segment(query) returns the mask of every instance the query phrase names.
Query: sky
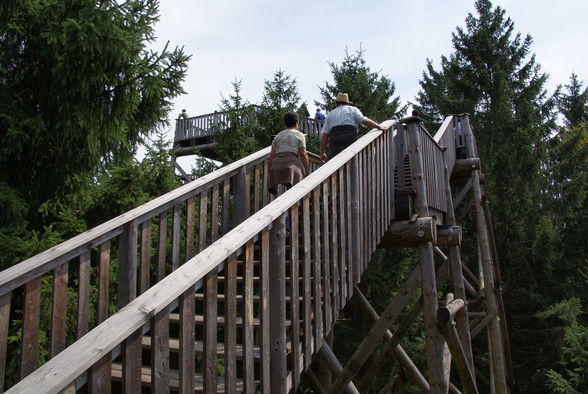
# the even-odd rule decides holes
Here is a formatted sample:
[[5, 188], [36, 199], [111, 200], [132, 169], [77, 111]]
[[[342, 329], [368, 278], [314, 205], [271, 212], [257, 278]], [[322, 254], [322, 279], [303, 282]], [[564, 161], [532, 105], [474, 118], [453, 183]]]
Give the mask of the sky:
[[[154, 49], [160, 49], [169, 41], [171, 47], [183, 46], [186, 53], [192, 55], [184, 84], [185, 94], [175, 99], [171, 120], [185, 107], [190, 117], [218, 110], [222, 95], [228, 97], [233, 91], [231, 83], [236, 80], [242, 80], [242, 96], [252, 104], [262, 100], [264, 81], [272, 79], [274, 73], [280, 69], [296, 79], [299, 93], [311, 112], [315, 110], [314, 101], [321, 99], [319, 87], [333, 80], [328, 62], [341, 63], [347, 50], [352, 53], [363, 47], [366, 63], [371, 69], [391, 79], [396, 84], [396, 94], [403, 104], [413, 100], [419, 89], [419, 81], [429, 58], [437, 68], [442, 55], [449, 55], [453, 52], [451, 36], [458, 26], [464, 27], [467, 13], [475, 13], [474, 0], [369, 0], [307, 1], [287, 2], [276, 0], [160, 0], [160, 21], [155, 26], [156, 41], [152, 44]], [[515, 32], [534, 37], [531, 49], [543, 71], [550, 75], [546, 87], [552, 93], [558, 84], [567, 84], [573, 71], [588, 85], [588, 49], [587, 0], [495, 0], [492, 4], [501, 6], [515, 23]], [[173, 138], [171, 128], [168, 135]]]

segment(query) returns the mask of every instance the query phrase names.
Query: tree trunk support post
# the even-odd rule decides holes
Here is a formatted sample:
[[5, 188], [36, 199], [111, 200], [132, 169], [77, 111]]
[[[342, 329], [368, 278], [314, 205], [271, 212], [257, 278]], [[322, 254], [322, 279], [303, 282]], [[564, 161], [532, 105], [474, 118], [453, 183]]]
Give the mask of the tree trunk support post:
[[[484, 282], [483, 284], [486, 297], [486, 303], [489, 314], [493, 314], [499, 317], [498, 310], [497, 299], [495, 291], [494, 274], [493, 262], [483, 206], [482, 192], [480, 184], [480, 173], [478, 169], [471, 169], [472, 188], [474, 193], [474, 205], [476, 217], [476, 225]], [[493, 319], [488, 326], [488, 333], [490, 349], [491, 369], [493, 377], [492, 381], [494, 388], [497, 393], [506, 393], [510, 392], [506, 378], [504, 351], [501, 336], [500, 324], [498, 319]], [[462, 126], [466, 140], [468, 158], [477, 157], [475, 145], [468, 117], [464, 117], [462, 121]]]
[[[439, 361], [443, 358], [444, 341], [437, 328], [436, 319], [438, 304], [433, 249], [432, 242], [419, 243], [418, 250], [420, 261], [424, 319], [426, 343], [427, 366], [430, 389], [430, 393], [448, 393], [448, 386], [445, 382], [443, 365]], [[416, 211], [419, 216], [429, 216], [428, 204], [426, 191], [421, 144], [419, 132], [420, 126], [420, 119], [416, 117], [411, 117], [404, 120], [407, 125], [408, 145], [411, 164], [413, 185], [415, 192]]]

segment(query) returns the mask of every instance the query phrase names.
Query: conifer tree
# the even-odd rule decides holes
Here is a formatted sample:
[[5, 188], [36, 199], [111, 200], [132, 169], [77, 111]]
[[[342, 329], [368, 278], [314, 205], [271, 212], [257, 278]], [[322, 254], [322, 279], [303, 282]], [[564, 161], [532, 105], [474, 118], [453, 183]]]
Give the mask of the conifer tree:
[[222, 97], [220, 106], [221, 110], [225, 114], [224, 121], [218, 123], [213, 126], [215, 140], [218, 144], [215, 150], [218, 156], [219, 161], [225, 164], [231, 163], [254, 152], [259, 147], [254, 138], [258, 129], [256, 108], [241, 96], [242, 80], [236, 80], [232, 82], [233, 92], [228, 98]]
[[582, 90], [583, 83], [578, 80], [578, 76], [573, 72], [570, 77], [570, 83], [565, 85], [567, 92], [561, 93], [557, 101], [559, 110], [565, 118], [566, 124], [568, 126], [574, 126], [584, 122], [588, 122], [588, 86]]
[[[544, 87], [547, 75], [542, 72], [531, 52], [532, 37], [515, 33], [514, 24], [501, 7], [494, 7], [489, 0], [477, 0], [475, 4], [476, 15], [468, 14], [464, 28], [458, 27], [452, 35], [453, 54], [441, 57], [441, 67], [438, 71], [428, 59], [418, 98], [421, 110], [434, 122], [449, 114], [466, 112], [471, 114], [479, 152], [484, 167], [486, 195], [492, 210], [503, 283], [512, 339], [515, 372], [523, 392], [536, 392], [542, 381], [541, 367], [547, 363], [546, 354], [554, 354], [558, 349], [542, 347], [546, 338], [539, 328], [545, 325], [531, 314], [543, 308], [547, 299], [558, 291], [556, 278], [552, 277], [552, 269], [558, 258], [557, 248], [558, 234], [545, 203], [547, 182], [544, 171], [547, 160], [547, 141], [554, 128], [554, 100], [548, 97]], [[531, 326], [537, 328], [530, 334], [527, 328]]]
[[373, 71], [367, 64], [364, 56], [365, 50], [361, 48], [352, 54], [345, 50], [345, 56], [340, 65], [333, 62], [329, 62], [333, 79], [333, 83], [326, 82], [324, 87], [320, 87], [323, 103], [315, 103], [322, 108], [330, 110], [335, 107], [334, 101], [339, 92], [348, 93], [351, 101], [361, 110], [364, 115], [378, 122], [389, 119], [396, 114], [403, 113], [406, 109], [400, 107], [400, 101], [398, 97], [393, 97], [395, 92], [395, 86], [389, 77]]
[[77, 181], [91, 175], [96, 167], [119, 156], [132, 156], [136, 146], [156, 126], [164, 122], [171, 107], [171, 99], [183, 92], [180, 84], [184, 77], [188, 58], [181, 49], [165, 48], [159, 52], [148, 50], [147, 44], [155, 39], [153, 25], [158, 20], [158, 4], [157, 0], [99, 1], [82, 0], [60, 1], [1, 1], [0, 6], [0, 127], [0, 187], [11, 198], [0, 200], [0, 209], [11, 212], [10, 218], [19, 218], [23, 226], [26, 221], [40, 227], [37, 210], [45, 201], [75, 190], [80, 185]]
[[261, 105], [258, 112], [259, 128], [256, 134], [256, 139], [258, 144], [263, 147], [270, 145], [272, 140], [272, 136], [285, 128], [283, 120], [283, 114], [288, 111], [297, 111], [300, 99], [296, 79], [288, 75], [281, 69], [274, 73], [273, 78], [264, 82], [264, 92]]

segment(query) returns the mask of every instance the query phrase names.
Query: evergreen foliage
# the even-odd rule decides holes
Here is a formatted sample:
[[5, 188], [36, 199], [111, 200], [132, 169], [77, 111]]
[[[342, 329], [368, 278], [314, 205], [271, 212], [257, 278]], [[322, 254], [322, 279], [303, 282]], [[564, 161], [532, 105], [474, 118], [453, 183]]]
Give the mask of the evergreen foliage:
[[[554, 111], [557, 104], [569, 123], [582, 119], [582, 85], [573, 77], [567, 96], [548, 97], [544, 85], [547, 78], [531, 53], [532, 38], [515, 32], [514, 24], [501, 7], [494, 7], [489, 0], [479, 0], [475, 2], [476, 14], [467, 15], [465, 28], [458, 27], [452, 37], [454, 52], [448, 57], [443, 55], [439, 71], [428, 59], [417, 100], [430, 129], [435, 129], [445, 115], [464, 112], [472, 114], [479, 152], [486, 176], [485, 191], [491, 206], [501, 269], [512, 347], [515, 379], [521, 392], [545, 392], [546, 380], [543, 373], [562, 352], [557, 345], [549, 341], [550, 321], [538, 318], [537, 312], [577, 288], [573, 283], [573, 273], [585, 255], [585, 239], [571, 227], [577, 217], [579, 226], [586, 214], [585, 150], [585, 127], [567, 130], [562, 134], [561, 143], [552, 137], [556, 129]], [[562, 201], [574, 211], [566, 215], [561, 207]], [[472, 267], [476, 263], [465, 261]]]
[[582, 90], [583, 83], [578, 80], [578, 76], [573, 72], [570, 77], [570, 83], [564, 86], [567, 88], [567, 93], [562, 93], [558, 98], [558, 109], [565, 118], [566, 124], [568, 127], [577, 125], [581, 123], [588, 122], [588, 86]]
[[288, 75], [281, 69], [274, 73], [273, 79], [264, 81], [264, 93], [258, 115], [259, 123], [259, 128], [256, 134], [256, 140], [259, 145], [263, 147], [270, 145], [272, 141], [272, 137], [285, 128], [283, 118], [284, 113], [290, 111], [297, 112], [300, 99], [296, 79]]
[[319, 107], [331, 110], [335, 107], [335, 98], [339, 92], [348, 93], [351, 101], [361, 110], [364, 115], [378, 122], [389, 119], [394, 115], [402, 114], [407, 108], [400, 106], [400, 98], [394, 97], [395, 85], [390, 79], [379, 72], [373, 72], [364, 59], [365, 50], [361, 48], [351, 55], [346, 48], [344, 58], [340, 65], [333, 62], [329, 62], [333, 79], [333, 84], [326, 82], [324, 87], [320, 87], [323, 103], [315, 102]]
[[131, 157], [137, 146], [153, 127], [164, 122], [171, 107], [171, 99], [183, 92], [180, 83], [184, 77], [188, 58], [181, 49], [165, 49], [160, 52], [149, 51], [146, 46], [154, 38], [153, 25], [158, 19], [156, 0], [103, 1], [98, 2], [86, 0], [56, 1], [3, 1], [0, 6], [0, 131], [0, 166], [4, 169], [0, 175], [0, 186], [6, 194], [2, 201], [3, 220], [11, 219], [19, 222], [3, 221], [0, 226], [11, 225], [26, 226], [28, 220], [37, 229], [41, 223], [37, 210], [44, 202], [79, 188], [98, 166], [118, 157]]
[[254, 138], [258, 130], [257, 121], [257, 113], [255, 107], [241, 97], [241, 91], [242, 80], [236, 80], [232, 82], [233, 92], [228, 98], [223, 97], [221, 101], [221, 110], [226, 114], [225, 121], [217, 123], [214, 128], [215, 141], [219, 143], [215, 149], [220, 161], [225, 164], [231, 163], [256, 151], [258, 146]]

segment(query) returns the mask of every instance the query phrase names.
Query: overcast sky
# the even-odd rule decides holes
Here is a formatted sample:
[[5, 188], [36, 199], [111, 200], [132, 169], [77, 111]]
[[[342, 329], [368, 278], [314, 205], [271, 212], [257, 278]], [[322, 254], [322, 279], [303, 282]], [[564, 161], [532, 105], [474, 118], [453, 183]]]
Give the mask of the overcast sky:
[[[332, 81], [328, 61], [340, 63], [347, 47], [351, 53], [361, 46], [366, 50], [365, 58], [371, 69], [389, 77], [396, 85], [396, 91], [403, 103], [413, 100], [419, 88], [419, 80], [429, 57], [438, 67], [440, 56], [452, 54], [451, 33], [463, 25], [468, 12], [474, 12], [474, 0], [389, 0], [360, 2], [355, 0], [286, 2], [273, 0], [220, 0], [214, 1], [160, 0], [160, 21], [156, 24], [157, 48], [169, 41], [172, 46], [183, 46], [192, 57], [184, 86], [187, 93], [176, 99], [173, 117], [184, 107], [191, 116], [212, 112], [218, 108], [222, 94], [228, 96], [232, 91], [231, 81], [242, 80], [243, 97], [253, 103], [259, 102], [263, 94], [263, 82], [272, 78], [274, 72], [281, 69], [296, 79], [302, 99], [314, 110], [314, 100], [320, 99], [318, 87]], [[557, 84], [567, 83], [572, 70], [588, 84], [588, 21], [588, 0], [500, 0], [492, 3], [503, 7], [515, 23], [515, 31], [531, 35], [534, 40], [532, 48], [543, 71], [549, 74], [548, 89], [553, 90]]]

